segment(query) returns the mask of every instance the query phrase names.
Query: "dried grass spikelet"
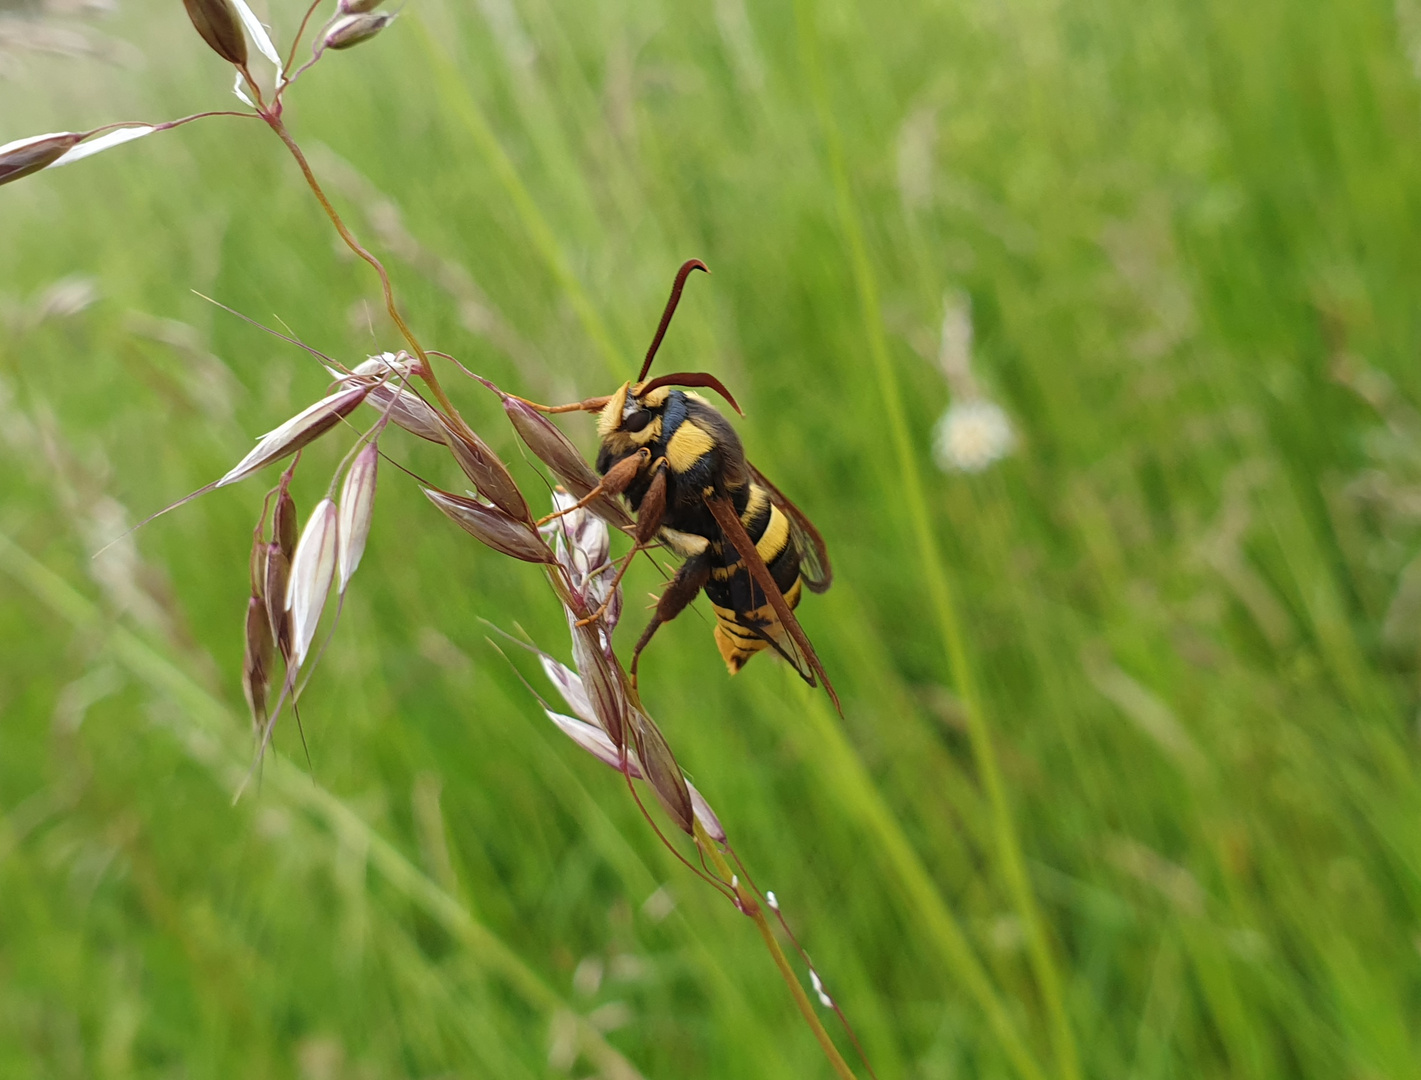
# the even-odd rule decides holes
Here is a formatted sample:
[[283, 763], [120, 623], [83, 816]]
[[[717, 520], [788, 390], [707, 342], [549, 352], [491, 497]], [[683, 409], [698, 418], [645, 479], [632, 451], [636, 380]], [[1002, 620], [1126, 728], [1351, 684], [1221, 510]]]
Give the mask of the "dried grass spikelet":
[[370, 392], [368, 384], [346, 386], [312, 405], [262, 437], [255, 448], [212, 486], [218, 488], [237, 482], [300, 449], [328, 431], [358, 406]]
[[195, 28], [211, 48], [223, 59], [239, 67], [245, 67], [248, 57], [246, 40], [241, 29], [236, 11], [229, 0], [184, 0], [184, 5]]
[[[420, 372], [420, 364], [406, 353], [387, 353], [367, 359], [348, 373], [327, 366], [326, 370], [336, 381], [349, 386], [370, 384], [366, 402], [396, 425], [429, 442], [444, 443], [444, 424], [437, 411], [418, 395], [401, 385]], [[372, 376], [379, 380], [370, 385]]]
[[347, 472], [342, 488], [339, 509], [337, 559], [339, 579], [338, 592], [343, 595], [363, 555], [372, 521], [378, 469], [379, 453], [377, 442], [372, 440], [357, 455]]
[[[664, 736], [640, 706], [611, 647], [610, 635], [621, 612], [620, 588], [597, 625], [578, 625], [588, 612], [601, 606], [615, 579], [607, 523], [582, 509], [568, 510], [575, 501], [566, 491], [554, 494], [554, 508], [563, 513], [544, 528], [554, 533], [558, 562], [565, 576], [554, 576], [555, 587], [563, 601], [571, 633], [576, 674], [545, 655], [542, 666], [574, 711], [587, 723], [596, 724], [606, 742], [604, 747], [591, 733], [570, 726], [549, 710], [554, 722], [596, 756], [617, 768], [637, 762], [635, 775], [647, 780], [667, 815], [687, 834], [693, 831], [693, 819], [699, 816], [691, 790]], [[719, 824], [706, 807], [707, 831], [720, 831]]]
[[606, 523], [584, 507], [575, 507], [578, 500], [566, 490], [558, 489], [552, 497], [558, 516], [540, 527], [540, 533], [552, 541], [557, 560], [567, 574], [573, 591], [590, 612], [604, 610], [598, 626], [603, 632], [603, 646], [610, 649], [610, 635], [619, 620], [622, 609], [621, 589], [609, 597], [616, 570], [610, 561], [610, 542]]
[[338, 8], [341, 14], [348, 15], [362, 14], [370, 12], [380, 5], [383, 0], [339, 0]]
[[474, 432], [457, 430], [441, 417], [442, 440], [464, 473], [474, 485], [479, 494], [508, 515], [531, 526], [533, 522], [531, 513], [510, 472], [496, 454]]
[[[518, 435], [535, 455], [548, 466], [559, 479], [578, 499], [586, 496], [600, 480], [575, 447], [552, 421], [522, 401], [504, 393], [484, 379], [485, 384], [500, 396], [503, 407]], [[588, 506], [600, 517], [620, 529], [629, 529], [633, 521], [625, 508], [612, 497], [600, 496]]]
[[457, 524], [483, 543], [499, 552], [524, 561], [547, 564], [556, 561], [553, 553], [541, 539], [533, 526], [515, 518], [496, 506], [473, 498], [455, 495], [438, 489], [425, 487], [423, 491], [433, 504]]
[[264, 728], [267, 717], [267, 699], [274, 667], [275, 651], [269, 616], [265, 603], [261, 597], [253, 595], [249, 599], [246, 613], [242, 675], [243, 692], [251, 712], [254, 728], [258, 733]]
[[293, 668], [299, 668], [308, 654], [320, 617], [328, 596], [337, 566], [338, 512], [333, 500], [325, 498], [316, 506], [301, 533], [291, 565], [284, 605], [291, 618], [291, 647]]
[[327, 29], [322, 38], [323, 49], [340, 50], [351, 48], [372, 38], [384, 30], [395, 18], [394, 14], [384, 13], [361, 12], [341, 16]]
[[254, 729], [260, 733], [265, 724], [267, 716], [266, 703], [274, 668], [275, 648], [271, 619], [264, 599], [266, 587], [267, 543], [263, 535], [263, 523], [259, 523], [254, 532], [249, 568], [250, 591], [245, 620], [242, 677], [243, 691], [251, 712]]
[[[545, 706], [544, 710], [549, 719], [582, 749], [611, 768], [621, 771], [623, 767], [622, 753], [599, 724], [579, 674], [543, 653], [540, 658], [545, 672], [575, 716], [565, 715]], [[684, 781], [684, 788], [691, 812], [712, 839], [723, 842], [727, 837], [721, 822], [702, 794], [688, 781]], [[634, 748], [628, 751], [626, 762], [627, 773], [634, 779], [648, 779], [639, 754]], [[690, 831], [682, 822], [683, 806], [677, 799], [678, 809], [667, 813], [683, 828]], [[638, 710], [637, 726], [650, 721]], [[673, 774], [670, 787], [677, 789]], [[660, 789], [654, 787], [663, 806]]]
[[84, 136], [79, 133], [68, 132], [47, 134], [14, 141], [0, 146], [0, 184], [8, 183], [48, 167], [79, 143]]

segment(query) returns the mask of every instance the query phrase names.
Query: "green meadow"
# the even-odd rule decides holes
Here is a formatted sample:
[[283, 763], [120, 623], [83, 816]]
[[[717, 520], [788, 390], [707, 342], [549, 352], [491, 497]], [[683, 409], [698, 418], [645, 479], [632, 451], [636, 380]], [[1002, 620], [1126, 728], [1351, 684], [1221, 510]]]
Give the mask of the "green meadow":
[[[768, 654], [728, 677], [704, 598], [661, 632], [641, 661], [641, 694], [760, 888], [771, 889], [881, 1078], [1374, 1080], [1421, 1076], [1421, 10], [1418, 0], [940, 0], [663, 3], [656, 0], [414, 0], [378, 39], [326, 57], [290, 91], [285, 118], [352, 230], [387, 263], [403, 311], [420, 338], [512, 392], [549, 403], [605, 394], [635, 375], [678, 265], [699, 256], [714, 272], [692, 278], [655, 370], [714, 372], [739, 398], [746, 451], [827, 537], [836, 582], [798, 610], [843, 701], [843, 714]], [[521, 678], [550, 697], [536, 664], [499, 631], [571, 660], [566, 622], [540, 571], [485, 549], [432, 509], [411, 478], [383, 465], [370, 543], [295, 725], [285, 716], [258, 779], [233, 803], [254, 751], [240, 677], [251, 531], [278, 470], [190, 502], [101, 553], [128, 525], [223, 474], [266, 432], [326, 391], [313, 357], [206, 301], [206, 296], [349, 364], [403, 344], [380, 304], [377, 278], [341, 246], [288, 154], [261, 122], [218, 116], [0, 187], [0, 1076], [22, 1078], [783, 1078], [833, 1075], [751, 923], [661, 846], [619, 777], [559, 734]], [[206, 48], [177, 3], [0, 2], [0, 140], [237, 107], [229, 68]], [[549, 484], [486, 389], [444, 365], [444, 386], [543, 513]], [[974, 400], [1001, 408], [1014, 438], [1006, 456], [965, 471], [933, 449], [939, 417]], [[354, 434], [340, 430], [305, 451], [292, 489], [303, 516], [323, 495]], [[463, 478], [439, 448], [393, 431], [381, 447], [408, 470], [455, 491]], [[627, 659], [662, 575], [638, 560], [617, 642]], [[271, 0], [262, 12], [284, 47], [303, 9]], [[560, 427], [590, 456], [596, 423], [574, 413]], [[851, 1063], [867, 1076], [831, 1012], [821, 1012]]]

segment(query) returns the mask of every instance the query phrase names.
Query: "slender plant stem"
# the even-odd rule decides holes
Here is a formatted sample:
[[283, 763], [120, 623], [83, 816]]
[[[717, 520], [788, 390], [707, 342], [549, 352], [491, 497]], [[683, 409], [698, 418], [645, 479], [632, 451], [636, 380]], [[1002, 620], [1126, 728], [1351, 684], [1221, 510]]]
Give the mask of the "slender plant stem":
[[777, 939], [754, 893], [739, 883], [733, 871], [716, 844], [703, 829], [699, 821], [694, 821], [696, 843], [709, 857], [724, 881], [733, 883], [741, 908], [755, 923], [774, 961], [812, 1032], [837, 1075], [845, 1080], [855, 1080], [855, 1075], [829, 1036]]
[[[310, 19], [323, 0], [313, 0], [304, 15], [296, 33], [293, 37], [290, 50], [283, 70], [289, 72], [294, 63], [295, 55]], [[285, 79], [282, 89], [293, 80]]]
[[1063, 1080], [1079, 1080], [1078, 1052], [1067, 1014], [1055, 958], [1030, 884], [987, 721], [966, 648], [965, 638], [931, 521], [917, 458], [909, 432], [902, 394], [883, 333], [878, 294], [848, 176], [843, 149], [824, 82], [819, 56], [813, 0], [801, 0], [796, 4], [801, 44], [827, 147], [839, 218], [849, 252], [864, 323], [903, 483], [903, 496], [919, 551], [919, 561], [944, 644], [951, 678], [964, 704], [975, 761], [992, 810], [995, 846], [1009, 892], [1026, 931], [1032, 967], [1049, 1020], [1049, 1031], [1057, 1068]]
[[459, 415], [433, 371], [426, 352], [398, 311], [388, 273], [382, 263], [355, 238], [330, 202], [303, 153], [279, 116], [267, 111], [263, 116], [276, 134], [280, 137], [297, 162], [308, 185], [343, 240], [353, 253], [369, 264], [376, 272], [380, 280], [387, 313], [421, 362], [421, 376], [449, 416], [457, 420]]

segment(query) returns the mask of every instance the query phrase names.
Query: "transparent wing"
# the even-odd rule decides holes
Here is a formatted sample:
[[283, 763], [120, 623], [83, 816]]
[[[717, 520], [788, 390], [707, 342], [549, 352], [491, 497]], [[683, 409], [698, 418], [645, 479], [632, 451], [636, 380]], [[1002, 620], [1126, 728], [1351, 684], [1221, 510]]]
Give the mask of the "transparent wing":
[[750, 468], [754, 481], [765, 489], [774, 505], [784, 513], [789, 524], [790, 534], [799, 554], [800, 574], [806, 585], [812, 592], [821, 593], [827, 590], [832, 582], [832, 570], [826, 547], [821, 534], [804, 513], [751, 463]]
[[[762, 590], [778, 617], [786, 635], [786, 643], [769, 642], [794, 665], [810, 684], [814, 685], [816, 675], [841, 715], [842, 710], [838, 697], [812, 645], [747, 533], [730, 499], [717, 493], [704, 496], [704, 501], [726, 538], [739, 554], [754, 582]], [[761, 629], [747, 627], [761, 636], [766, 636]]]

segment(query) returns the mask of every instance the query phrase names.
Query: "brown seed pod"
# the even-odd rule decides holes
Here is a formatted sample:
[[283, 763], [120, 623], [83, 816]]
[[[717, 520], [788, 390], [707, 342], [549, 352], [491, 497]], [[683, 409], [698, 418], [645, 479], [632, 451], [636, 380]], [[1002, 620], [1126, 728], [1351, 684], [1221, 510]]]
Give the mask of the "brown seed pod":
[[443, 440], [463, 472], [474, 484], [479, 494], [509, 515], [530, 525], [533, 520], [527, 504], [507, 468], [497, 456], [476, 434], [459, 432], [441, 418]]
[[0, 184], [8, 183], [48, 167], [82, 140], [83, 135], [78, 133], [56, 133], [16, 141], [0, 146]]
[[423, 488], [424, 494], [448, 517], [486, 545], [502, 553], [524, 561], [549, 564], [555, 562], [555, 557], [532, 526], [516, 519], [495, 506], [473, 499], [430, 488]]
[[374, 37], [382, 31], [394, 20], [395, 16], [387, 13], [356, 13], [343, 16], [334, 22], [323, 36], [322, 44], [325, 49], [340, 50], [350, 48]]
[[[517, 433], [529, 447], [578, 498], [584, 497], [599, 483], [599, 479], [578, 451], [557, 426], [536, 410], [514, 397], [502, 395], [503, 407]], [[625, 529], [631, 525], [632, 519], [623, 507], [611, 497], [599, 496], [588, 507], [616, 528]]]
[[184, 0], [184, 5], [195, 28], [212, 49], [225, 60], [239, 67], [246, 66], [248, 56], [246, 39], [242, 32], [236, 12], [229, 0]]
[[264, 725], [267, 717], [266, 704], [273, 669], [274, 647], [269, 618], [264, 602], [254, 595], [249, 600], [246, 617], [242, 679], [244, 695], [250, 708], [254, 725], [259, 731]]
[[286, 478], [284, 477], [279, 491], [273, 518], [273, 539], [279, 546], [288, 559], [294, 556], [298, 536], [297, 513], [295, 502], [286, 485]]
[[290, 625], [285, 606], [285, 601], [290, 571], [290, 559], [277, 542], [273, 541], [266, 544], [266, 584], [263, 595], [269, 621], [275, 641], [285, 659], [290, 663]]

